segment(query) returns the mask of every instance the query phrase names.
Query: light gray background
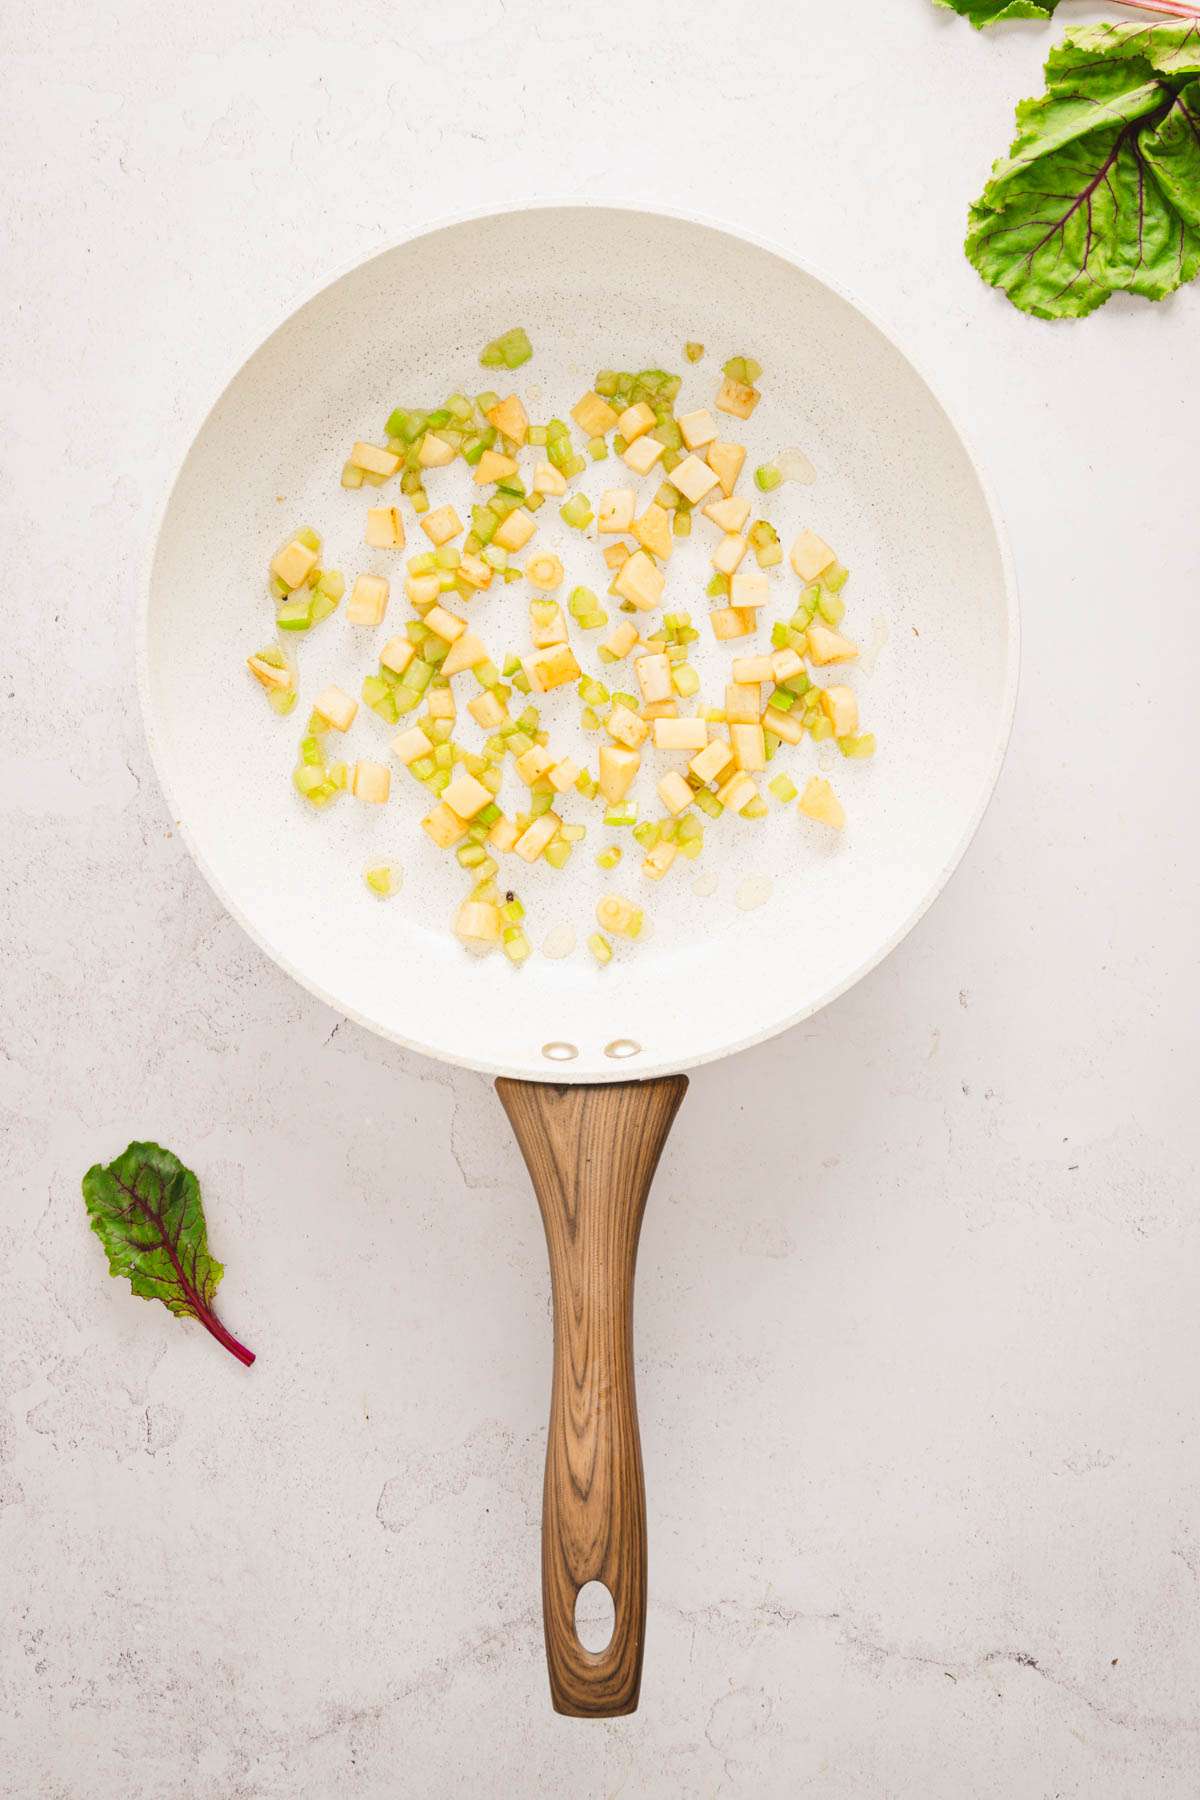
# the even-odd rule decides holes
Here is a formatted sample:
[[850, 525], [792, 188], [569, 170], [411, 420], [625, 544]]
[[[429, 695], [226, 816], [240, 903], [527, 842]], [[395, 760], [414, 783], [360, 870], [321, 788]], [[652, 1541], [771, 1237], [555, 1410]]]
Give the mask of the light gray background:
[[[324, 1800], [328, 1797], [745, 1796], [750, 1800], [1193, 1800], [1200, 1743], [1195, 834], [1200, 292], [1055, 328], [1026, 320], [981, 286], [959, 252], [964, 214], [1052, 38], [1034, 26], [981, 37], [919, 0], [532, 6], [526, 0], [75, 6], [53, 0], [5, 26], [3, 434], [3, 1204], [0, 1233], [0, 1786], [24, 1800]], [[592, 1727], [551, 1715], [541, 1661], [537, 1529], [549, 1348], [544, 1252], [532, 1197], [488, 1083], [398, 1052], [338, 1019], [271, 968], [222, 914], [171, 832], [145, 757], [132, 685], [131, 626], [139, 554], [178, 433], [260, 329], [319, 277], [430, 218], [540, 191], [693, 206], [784, 240], [867, 298], [934, 372], [980, 442], [1011, 528], [1025, 595], [1026, 663], [1015, 741], [995, 804], [960, 874], [909, 942], [850, 996], [784, 1041], [698, 1073], [645, 1222], [637, 1335], [652, 1537], [652, 1591], [642, 1712]], [[203, 1175], [228, 1322], [261, 1353], [253, 1373], [108, 1278], [78, 1198], [81, 1170], [142, 1134], [174, 1145]]]

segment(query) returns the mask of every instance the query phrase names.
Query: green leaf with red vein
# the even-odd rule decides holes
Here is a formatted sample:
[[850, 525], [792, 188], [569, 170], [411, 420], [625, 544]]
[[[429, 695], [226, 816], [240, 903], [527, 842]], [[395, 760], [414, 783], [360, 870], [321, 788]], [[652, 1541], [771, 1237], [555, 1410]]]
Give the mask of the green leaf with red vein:
[[966, 252], [984, 280], [1004, 290], [1015, 305], [1042, 318], [1083, 317], [1122, 289], [1157, 301], [1200, 272], [1200, 26], [1102, 25], [1075, 29], [1051, 53], [1046, 66], [1047, 92], [1017, 107], [1018, 132], [1008, 157], [995, 165], [991, 179], [970, 212]]
[[83, 1176], [82, 1189], [91, 1225], [104, 1246], [112, 1276], [128, 1278], [134, 1295], [160, 1301], [177, 1316], [194, 1318], [247, 1367], [256, 1358], [222, 1326], [212, 1306], [224, 1267], [210, 1255], [200, 1187], [195, 1175], [170, 1152], [153, 1143], [133, 1143], [110, 1165], [95, 1165]]
[[1020, 19], [1036, 19], [1045, 20], [1051, 17], [1060, 0], [935, 0], [935, 4], [969, 19], [977, 29], [996, 23]]

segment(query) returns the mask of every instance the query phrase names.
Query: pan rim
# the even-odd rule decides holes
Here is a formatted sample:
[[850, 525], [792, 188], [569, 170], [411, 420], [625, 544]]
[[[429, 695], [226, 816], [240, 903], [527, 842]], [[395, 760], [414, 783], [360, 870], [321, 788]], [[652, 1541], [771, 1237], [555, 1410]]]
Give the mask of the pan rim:
[[533, 1073], [526, 1067], [430, 1046], [349, 1006], [278, 951], [246, 914], [211, 866], [177, 803], [156, 725], [151, 689], [150, 624], [154, 568], [163, 525], [193, 446], [231, 386], [258, 352], [305, 307], [366, 265], [420, 239], [453, 228], [519, 214], [560, 210], [626, 213], [645, 219], [664, 219], [709, 230], [773, 256], [822, 285], [868, 321], [923, 384], [960, 443], [978, 483], [999, 555], [1005, 605], [1004, 688], [990, 759], [970, 815], [956, 843], [919, 901], [882, 943], [839, 982], [799, 1009], [735, 1040], [689, 1057], [683, 1064], [659, 1057], [623, 1078], [647, 1080], [703, 1066], [764, 1043], [816, 1015], [864, 979], [912, 932], [942, 893], [972, 844], [994, 795], [1013, 730], [1020, 677], [1021, 637], [1018, 583], [1008, 532], [991, 484], [970, 435], [920, 361], [909, 352], [886, 321], [845, 284], [771, 238], [703, 212], [614, 196], [544, 196], [450, 214], [423, 221], [365, 256], [357, 255], [309, 285], [286, 309], [272, 308], [269, 322], [259, 324], [211, 397], [179, 431], [140, 555], [135, 656], [139, 708], [151, 764], [173, 823], [204, 880], [228, 913], [270, 961], [336, 1014], [415, 1054], [482, 1074], [558, 1085], [602, 1085], [613, 1078], [604, 1073], [557, 1062], [552, 1071]]

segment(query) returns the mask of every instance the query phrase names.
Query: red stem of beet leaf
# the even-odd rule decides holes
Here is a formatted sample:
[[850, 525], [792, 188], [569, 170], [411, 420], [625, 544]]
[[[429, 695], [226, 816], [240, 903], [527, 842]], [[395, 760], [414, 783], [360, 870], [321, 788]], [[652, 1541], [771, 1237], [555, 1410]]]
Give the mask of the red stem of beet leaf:
[[244, 1366], [249, 1367], [255, 1362], [255, 1354], [239, 1342], [223, 1325], [200, 1291], [194, 1279], [189, 1279], [184, 1270], [178, 1249], [178, 1242], [169, 1236], [163, 1216], [146, 1202], [142, 1195], [115, 1176], [116, 1185], [159, 1233], [159, 1243], [140, 1247], [150, 1250], [161, 1248], [166, 1252], [188, 1305], [197, 1321]]
[[1116, 0], [1117, 4], [1136, 10], [1179, 19], [1200, 21], [1200, 7], [1187, 3], [1187, 0]]

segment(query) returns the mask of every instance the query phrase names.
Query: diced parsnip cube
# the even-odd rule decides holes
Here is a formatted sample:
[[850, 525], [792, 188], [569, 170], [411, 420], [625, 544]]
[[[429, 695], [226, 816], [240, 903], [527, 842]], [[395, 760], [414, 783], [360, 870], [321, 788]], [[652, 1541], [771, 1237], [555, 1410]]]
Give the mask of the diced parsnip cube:
[[457, 708], [454, 695], [449, 686], [430, 687], [427, 692], [426, 705], [428, 716], [433, 720], [446, 720], [453, 721], [457, 715]]
[[627, 407], [617, 418], [616, 425], [618, 432], [625, 438], [627, 443], [632, 443], [649, 431], [655, 424], [655, 412], [644, 400]]
[[758, 569], [740, 570], [731, 578], [730, 603], [736, 608], [744, 610], [757, 608], [767, 604], [770, 594], [769, 579], [764, 571]]
[[581, 771], [581, 766], [573, 759], [568, 757], [562, 759], [547, 771], [547, 778], [556, 792], [565, 793], [573, 786]]
[[459, 578], [478, 590], [483, 590], [490, 586], [494, 572], [491, 566], [479, 557], [465, 552], [461, 557], [456, 572]]
[[512, 393], [488, 410], [485, 416], [489, 424], [519, 445], [525, 445], [529, 423], [526, 411], [517, 395]]
[[358, 702], [335, 685], [331, 685], [321, 692], [313, 702], [313, 709], [335, 729], [341, 732], [348, 730], [356, 715], [358, 708]]
[[424, 515], [421, 520], [421, 528], [434, 545], [439, 547], [459, 534], [463, 529], [462, 523], [453, 505], [447, 504]]
[[371, 760], [360, 760], [355, 763], [351, 780], [351, 792], [360, 800], [381, 805], [387, 801], [390, 791], [390, 771], [386, 765]]
[[499, 481], [517, 473], [518, 465], [514, 458], [492, 450], [488, 449], [483, 451], [474, 470], [474, 480], [477, 485], [488, 485]]
[[626, 446], [622, 454], [622, 461], [636, 474], [644, 476], [651, 470], [662, 456], [665, 447], [659, 440], [646, 436], [642, 436]]
[[590, 389], [571, 410], [571, 416], [588, 438], [603, 437], [617, 425], [618, 413], [603, 398]]
[[740, 533], [749, 515], [750, 509], [750, 500], [744, 497], [735, 496], [710, 502], [702, 508], [703, 514], [714, 522], [726, 533]]
[[763, 712], [761, 722], [765, 730], [769, 731], [782, 741], [791, 744], [797, 744], [802, 740], [805, 730], [800, 707], [784, 713], [768, 705]]
[[628, 558], [632, 553], [631, 548], [623, 542], [617, 542], [606, 547], [603, 553], [603, 558], [607, 566], [615, 572]]
[[247, 659], [247, 667], [256, 680], [267, 690], [282, 692], [293, 687], [293, 671], [287, 667], [281, 667], [266, 661], [258, 656], [252, 656]]
[[560, 585], [564, 576], [564, 569], [560, 557], [550, 552], [542, 552], [530, 559], [525, 568], [525, 575], [530, 584], [543, 591], [552, 591]]
[[560, 606], [555, 601], [531, 601], [530, 606], [530, 621], [531, 637], [534, 647], [539, 649], [548, 648], [568, 642], [568, 635], [565, 620]]
[[633, 488], [626, 487], [606, 491], [601, 495], [597, 515], [597, 529], [599, 533], [615, 533], [627, 531], [631, 526], [635, 512], [636, 498]]
[[[567, 479], [553, 464], [544, 461], [538, 463], [535, 468], [531, 486], [533, 492], [540, 493], [550, 497], [560, 497], [567, 492]], [[517, 515], [509, 514], [510, 519]]]
[[739, 813], [757, 796], [757, 788], [750, 774], [740, 770], [735, 773], [717, 789], [717, 797], [726, 808]]
[[820, 696], [821, 707], [833, 725], [834, 736], [838, 738], [856, 735], [859, 725], [859, 708], [854, 690], [848, 686], [840, 685], [823, 689]]
[[689, 450], [699, 449], [715, 440], [718, 435], [718, 428], [708, 409], [698, 409], [688, 413], [679, 415], [677, 421], [684, 443]]
[[640, 768], [641, 759], [638, 751], [621, 744], [607, 744], [600, 747], [598, 762], [598, 783], [601, 794], [610, 805], [615, 805], [625, 798]]
[[791, 548], [790, 559], [792, 568], [804, 583], [815, 582], [836, 560], [835, 552], [813, 530], [805, 529], [798, 535]]
[[715, 548], [711, 559], [713, 567], [720, 573], [731, 576], [736, 572], [746, 553], [748, 542], [746, 536], [738, 533], [732, 533], [725, 536]]
[[422, 827], [440, 848], [450, 848], [466, 834], [467, 823], [443, 801], [439, 801], [428, 816], [421, 821]]
[[561, 819], [551, 810], [534, 819], [516, 841], [513, 847], [516, 854], [528, 863], [534, 863], [561, 827]]
[[718, 440], [706, 446], [705, 456], [710, 468], [715, 472], [719, 480], [723, 497], [727, 499], [731, 497], [746, 457], [745, 446]]
[[798, 804], [799, 811], [811, 819], [839, 830], [845, 826], [845, 812], [830, 783], [822, 777], [813, 776], [808, 781], [801, 794]]
[[648, 734], [648, 726], [640, 717], [624, 704], [619, 703], [613, 706], [607, 721], [607, 729], [611, 737], [617, 742], [631, 749], [638, 749]]
[[447, 466], [455, 460], [457, 452], [454, 446], [433, 432], [427, 432], [423, 435], [418, 455], [418, 461], [421, 468], [442, 467]]
[[763, 727], [756, 719], [753, 723], [731, 722], [729, 730], [735, 760], [739, 769], [753, 772], [766, 768], [766, 760]]
[[638, 641], [638, 633], [636, 625], [630, 620], [621, 620], [615, 626], [609, 636], [601, 647], [615, 660], [623, 659]]
[[715, 400], [717, 409], [743, 420], [749, 419], [762, 396], [755, 388], [726, 377], [723, 381]]
[[490, 790], [465, 770], [460, 770], [445, 788], [442, 797], [445, 804], [460, 818], [468, 821], [493, 800]]
[[318, 551], [297, 539], [293, 539], [278, 552], [269, 565], [270, 571], [284, 586], [293, 591], [303, 585], [317, 563]]
[[512, 820], [503, 815], [493, 823], [488, 833], [487, 841], [491, 846], [504, 852], [512, 851], [521, 834], [520, 830]]
[[489, 660], [486, 648], [477, 635], [468, 629], [455, 640], [441, 665], [441, 674], [447, 678]]
[[492, 731], [507, 718], [507, 708], [493, 690], [484, 690], [468, 702], [467, 710], [478, 725], [486, 731]]
[[663, 701], [673, 698], [670, 661], [666, 654], [646, 655], [634, 660], [633, 668], [643, 699], [647, 702]]
[[398, 635], [389, 639], [380, 652], [379, 659], [381, 665], [391, 673], [402, 676], [416, 654], [415, 647], [407, 637]]
[[702, 751], [708, 742], [708, 730], [706, 721], [699, 718], [680, 718], [660, 717], [654, 721], [653, 731], [655, 747], [662, 750], [675, 751]]
[[719, 482], [719, 474], [692, 452], [670, 472], [670, 481], [694, 506]]
[[632, 533], [644, 550], [653, 554], [662, 562], [669, 560], [674, 544], [671, 515], [655, 502], [651, 502], [641, 516], [632, 524]]
[[433, 605], [424, 616], [424, 622], [428, 629], [448, 643], [453, 643], [467, 628], [466, 621], [454, 615], [439, 605]]
[[678, 708], [675, 698], [643, 703], [641, 710], [641, 716], [648, 724], [663, 718], [677, 718]]
[[441, 590], [437, 575], [417, 576], [409, 575], [405, 581], [405, 596], [415, 608], [420, 609], [434, 604]]
[[759, 656], [735, 658], [732, 667], [733, 682], [740, 684], [760, 684], [773, 679], [772, 659], [768, 654]]
[[643, 921], [642, 910], [621, 897], [611, 893], [601, 896], [596, 905], [595, 914], [598, 923], [604, 930], [636, 939], [641, 932]]
[[385, 448], [360, 441], [354, 444], [349, 460], [354, 467], [386, 479], [394, 475], [400, 466], [401, 457]]
[[510, 513], [493, 534], [492, 545], [510, 552], [521, 551], [534, 534], [537, 527], [533, 516], [523, 508], [518, 506]]
[[732, 607], [714, 609], [709, 615], [710, 623], [715, 637], [722, 641], [752, 635], [757, 627], [754, 611]]
[[837, 632], [815, 620], [808, 626], [807, 635], [809, 656], [813, 662], [819, 665], [856, 659], [859, 654], [858, 646]]
[[581, 670], [573, 652], [568, 645], [560, 645], [522, 659], [522, 666], [534, 690], [543, 693], [580, 677]]
[[665, 577], [644, 550], [638, 550], [623, 563], [614, 579], [613, 589], [621, 598], [629, 600], [638, 610], [652, 611], [660, 602], [665, 583]]
[[346, 619], [352, 624], [374, 627], [382, 622], [388, 605], [389, 585], [387, 578], [369, 575], [360, 575], [355, 581], [346, 609]]
[[720, 739], [714, 739], [708, 746], [690, 761], [689, 769], [697, 778], [707, 784], [719, 780], [729, 769], [733, 762], [733, 753], [729, 745]]
[[423, 757], [431, 754], [434, 748], [433, 742], [420, 727], [413, 726], [398, 734], [391, 742], [391, 750], [401, 763], [407, 766]]
[[552, 768], [555, 762], [555, 756], [544, 746], [535, 744], [516, 758], [515, 766], [522, 779], [531, 787]]
[[725, 711], [727, 719], [732, 723], [753, 723], [759, 720], [761, 708], [761, 695], [758, 683], [746, 684], [735, 682], [725, 686]]
[[490, 902], [467, 899], [459, 906], [455, 920], [455, 933], [465, 944], [490, 945], [499, 941], [502, 933], [502, 916], [498, 906]]
[[795, 649], [784, 648], [774, 652], [770, 658], [771, 677], [778, 683], [783, 683], [803, 671], [803, 659]]
[[692, 805], [694, 800], [694, 791], [684, 777], [677, 771], [671, 771], [660, 779], [657, 785], [657, 793], [662, 802], [673, 815], [678, 815]]
[[653, 846], [642, 863], [642, 873], [649, 879], [660, 880], [664, 877], [672, 865], [678, 853], [678, 846], [674, 841], [662, 840]]

